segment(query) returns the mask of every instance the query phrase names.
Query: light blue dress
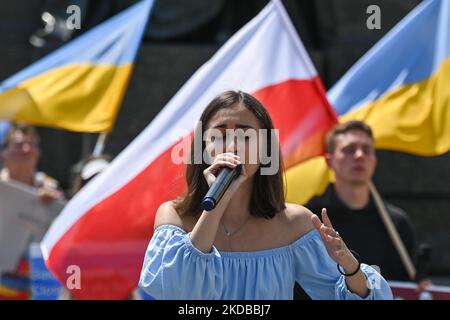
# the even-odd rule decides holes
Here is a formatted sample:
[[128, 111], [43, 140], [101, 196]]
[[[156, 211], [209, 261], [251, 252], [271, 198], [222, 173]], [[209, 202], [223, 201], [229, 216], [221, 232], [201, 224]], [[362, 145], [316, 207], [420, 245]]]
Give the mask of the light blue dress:
[[[156, 229], [147, 249], [140, 278], [139, 285], [144, 291], [157, 299], [204, 299], [208, 300], [223, 299], [259, 299], [293, 299], [293, 289], [295, 281], [299, 282], [312, 299], [362, 299], [347, 289], [344, 276], [339, 273], [335, 263], [329, 256], [318, 231], [313, 230], [289, 245], [273, 249], [249, 252], [222, 252], [213, 247], [210, 253], [203, 253], [195, 247], [190, 240], [189, 233], [174, 225], [162, 225]], [[369, 295], [364, 299], [392, 299], [392, 294], [388, 284], [374, 268], [361, 263], [361, 269], [365, 274], [371, 287]]]

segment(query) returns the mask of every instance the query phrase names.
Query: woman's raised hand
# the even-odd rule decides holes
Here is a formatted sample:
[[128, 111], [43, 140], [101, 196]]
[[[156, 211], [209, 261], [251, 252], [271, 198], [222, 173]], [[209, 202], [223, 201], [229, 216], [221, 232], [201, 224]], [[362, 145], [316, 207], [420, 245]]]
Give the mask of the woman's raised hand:
[[334, 261], [342, 266], [346, 266], [355, 261], [356, 259], [348, 248], [339, 234], [333, 227], [333, 226], [325, 208], [323, 208], [321, 213], [323, 224], [316, 214], [314, 214], [311, 219], [314, 226], [319, 232], [327, 251], [329, 255]]

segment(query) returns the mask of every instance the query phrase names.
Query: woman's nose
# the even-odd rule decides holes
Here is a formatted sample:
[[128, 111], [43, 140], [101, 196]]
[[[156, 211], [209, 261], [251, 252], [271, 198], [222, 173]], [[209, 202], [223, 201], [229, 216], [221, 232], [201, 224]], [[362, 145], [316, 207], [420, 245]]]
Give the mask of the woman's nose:
[[226, 152], [228, 152], [232, 153], [237, 154], [237, 138], [233, 136], [228, 139], [227, 138], [226, 145]]

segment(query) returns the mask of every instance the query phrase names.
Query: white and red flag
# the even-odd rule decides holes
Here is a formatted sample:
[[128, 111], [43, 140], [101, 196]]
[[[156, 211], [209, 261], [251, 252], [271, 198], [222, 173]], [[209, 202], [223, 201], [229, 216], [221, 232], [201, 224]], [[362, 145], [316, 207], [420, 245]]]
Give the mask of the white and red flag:
[[171, 158], [171, 151], [181, 132], [187, 133], [192, 132], [204, 108], [217, 95], [226, 90], [241, 90], [254, 95], [269, 111], [279, 135], [283, 155], [287, 167], [322, 153], [324, 136], [330, 127], [337, 122], [336, 115], [328, 103], [323, 87], [315, 69], [281, 2], [277, 0], [269, 2], [263, 10], [240, 30], [206, 63], [193, 75], [138, 137], [112, 162], [109, 168], [91, 182], [72, 199], [50, 228], [41, 244], [46, 264], [64, 285], [71, 274], [66, 271], [70, 265], [78, 266], [81, 273], [80, 288], [75, 288], [70, 291], [77, 299], [126, 299], [137, 285], [146, 248], [153, 232], [154, 216], [160, 204], [181, 195], [185, 189], [185, 165], [175, 164]]

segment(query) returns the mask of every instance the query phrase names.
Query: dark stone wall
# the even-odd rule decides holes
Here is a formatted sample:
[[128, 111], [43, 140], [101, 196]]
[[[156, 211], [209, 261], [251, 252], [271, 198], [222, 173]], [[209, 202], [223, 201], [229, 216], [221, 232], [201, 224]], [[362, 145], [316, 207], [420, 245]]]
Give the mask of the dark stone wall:
[[[229, 1], [222, 14], [217, 17], [221, 21], [207, 24], [202, 28], [217, 28], [218, 34], [214, 37], [210, 31], [195, 30], [184, 39], [179, 36], [154, 39], [155, 30], [149, 33], [140, 50], [129, 86], [114, 129], [108, 138], [105, 151], [113, 156], [117, 155], [153, 118], [193, 73], [200, 66], [210, 58], [228, 36], [238, 29], [264, 5], [265, 1], [257, 0], [253, 2], [249, 0], [244, 10], [239, 15], [239, 21], [233, 20], [233, 12], [239, 8], [239, 1]], [[420, 1], [411, 0], [284, 0], [285, 5], [314, 62], [327, 89], [364, 53], [396, 23]], [[433, 248], [431, 271], [434, 275], [450, 276], [450, 211], [450, 154], [434, 157], [419, 157], [395, 152], [379, 151], [379, 165], [374, 181], [382, 195], [389, 201], [405, 209], [410, 215], [417, 229], [419, 241], [431, 244]], [[30, 35], [42, 26], [40, 19], [41, 9], [44, 5], [44, 0], [17, 0], [0, 2], [0, 81], [20, 70], [31, 62], [36, 53], [28, 42]], [[43, 154], [39, 167], [57, 178], [67, 191], [70, 186], [71, 168], [87, 151], [92, 150], [97, 134], [83, 134], [45, 128], [38, 129], [41, 135]], [[372, 4], [378, 4], [382, 11], [382, 31], [371, 31], [366, 28], [366, 7]], [[95, 21], [101, 21], [105, 16], [97, 16]]]
[[36, 29], [40, 27], [40, 10], [43, 4], [44, 0], [34, 0], [30, 1], [24, 0], [17, 0], [15, 1], [2, 1], [0, 4], [0, 56], [1, 60], [0, 67], [0, 81], [4, 80], [7, 76], [11, 75], [26, 66], [31, 62], [31, 56], [30, 54], [32, 47], [29, 43], [29, 37]]
[[435, 157], [422, 157], [390, 151], [378, 151], [379, 162], [374, 182], [380, 192], [386, 200], [402, 208], [409, 214], [416, 229], [418, 242], [427, 244], [431, 246], [430, 273], [450, 276], [450, 183], [450, 153]]

